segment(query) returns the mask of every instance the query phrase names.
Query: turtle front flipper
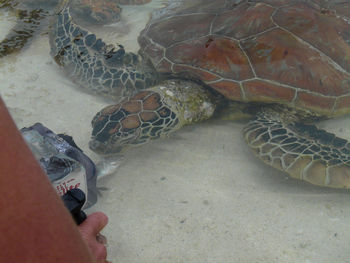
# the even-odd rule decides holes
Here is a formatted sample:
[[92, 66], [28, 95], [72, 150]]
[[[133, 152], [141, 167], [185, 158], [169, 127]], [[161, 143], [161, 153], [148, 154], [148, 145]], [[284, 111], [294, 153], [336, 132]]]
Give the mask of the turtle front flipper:
[[323, 130], [318, 128], [314, 125], [304, 124], [298, 121], [293, 121], [283, 113], [267, 108], [260, 112], [244, 129], [244, 137], [248, 144], [257, 156], [266, 163], [278, 169], [286, 172], [292, 177], [297, 179], [304, 180], [316, 185], [338, 188], [350, 188], [350, 146], [349, 142]]
[[126, 53], [122, 45], [117, 46], [107, 45], [102, 40], [97, 38], [95, 34], [89, 32], [76, 24], [73, 20], [70, 13], [68, 4], [57, 14], [50, 33], [50, 38], [51, 54], [58, 65], [62, 66], [65, 72], [84, 89], [107, 96], [110, 98], [120, 99], [122, 97], [130, 96], [139, 90], [147, 88], [155, 84], [158, 80], [158, 75], [154, 70], [146, 65], [138, 55], [131, 53]]
[[96, 115], [92, 122], [93, 129], [92, 134], [92, 139], [89, 145], [94, 152], [105, 154], [116, 153], [129, 146], [144, 144], [152, 139], [163, 137], [187, 124], [198, 122], [210, 118], [215, 110], [215, 107], [211, 93], [199, 85], [193, 82], [181, 80], [167, 80], [158, 85], [146, 90], [140, 92], [116, 105], [112, 105], [105, 108]]

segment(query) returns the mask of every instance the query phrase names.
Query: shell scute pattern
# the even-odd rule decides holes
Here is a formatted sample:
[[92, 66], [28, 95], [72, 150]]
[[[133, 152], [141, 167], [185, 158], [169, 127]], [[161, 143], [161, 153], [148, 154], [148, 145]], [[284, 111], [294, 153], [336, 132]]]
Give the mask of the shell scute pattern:
[[[224, 1], [216, 1], [216, 8], [208, 1], [196, 0], [190, 2], [182, 1], [181, 6], [174, 10], [170, 7], [159, 15], [155, 15], [140, 35], [141, 54], [150, 59], [158, 71], [189, 75], [200, 79], [229, 99], [249, 102], [253, 101], [267, 103], [284, 103], [294, 108], [311, 110], [321, 115], [334, 116], [350, 111], [350, 57], [346, 54], [350, 54], [350, 26], [348, 22], [350, 18], [350, 4], [345, 1], [338, 2], [328, 1], [294, 1], [290, 0], [278, 1], [252, 1], [248, 0], [236, 1], [231, 5]], [[192, 27], [180, 26], [184, 24], [190, 24], [195, 20], [196, 32], [192, 33]], [[172, 34], [162, 34], [158, 32], [172, 32]]]

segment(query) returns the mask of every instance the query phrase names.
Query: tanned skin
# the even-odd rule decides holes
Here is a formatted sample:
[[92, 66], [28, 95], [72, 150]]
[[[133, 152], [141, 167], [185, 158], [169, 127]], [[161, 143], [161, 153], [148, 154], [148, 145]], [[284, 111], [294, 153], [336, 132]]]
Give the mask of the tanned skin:
[[68, 211], [64, 206], [61, 200], [52, 187], [47, 177], [27, 146], [0, 97], [0, 245], [1, 249], [0, 262], [16, 262], [27, 263], [40, 262], [51, 263], [56, 262], [93, 263], [101, 263], [106, 262], [107, 253], [104, 244], [98, 241], [96, 237], [108, 221], [107, 216], [100, 212], [92, 214], [77, 228]]

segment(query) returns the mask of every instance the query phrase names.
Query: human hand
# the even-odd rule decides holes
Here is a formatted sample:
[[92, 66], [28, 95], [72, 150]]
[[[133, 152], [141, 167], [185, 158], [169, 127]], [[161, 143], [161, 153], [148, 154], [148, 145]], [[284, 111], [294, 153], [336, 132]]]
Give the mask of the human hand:
[[107, 251], [105, 245], [107, 241], [105, 237], [99, 233], [108, 223], [108, 217], [104, 213], [100, 212], [96, 212], [87, 216], [87, 219], [78, 226], [80, 232], [84, 241], [85, 241], [89, 248], [97, 263], [107, 263], [106, 257], [107, 259]]

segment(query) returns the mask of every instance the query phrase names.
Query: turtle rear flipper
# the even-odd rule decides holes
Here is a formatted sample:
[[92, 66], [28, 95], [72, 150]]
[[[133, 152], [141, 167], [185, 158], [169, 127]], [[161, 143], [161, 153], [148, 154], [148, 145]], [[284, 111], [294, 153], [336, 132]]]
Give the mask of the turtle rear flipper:
[[297, 179], [304, 180], [316, 185], [339, 188], [350, 188], [350, 145], [348, 141], [338, 137], [333, 134], [318, 128], [314, 125], [310, 125], [295, 121], [289, 121], [282, 117], [278, 112], [271, 110], [264, 110], [255, 117], [244, 129], [244, 136], [247, 143], [258, 157], [266, 163], [278, 169], [286, 172], [292, 177]]

